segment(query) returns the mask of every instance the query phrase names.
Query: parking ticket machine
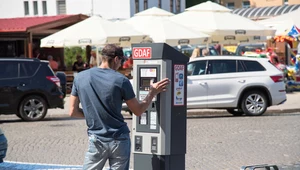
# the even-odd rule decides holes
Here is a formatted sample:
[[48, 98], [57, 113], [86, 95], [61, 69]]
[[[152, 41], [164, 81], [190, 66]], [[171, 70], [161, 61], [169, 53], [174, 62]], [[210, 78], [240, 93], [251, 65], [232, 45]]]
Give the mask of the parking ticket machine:
[[133, 115], [132, 134], [132, 152], [134, 155], [134, 170], [185, 170], [186, 139], [186, 114], [187, 70], [186, 66], [189, 58], [172, 47], [164, 43], [154, 43], [152, 44], [136, 44], [132, 45], [132, 56], [134, 61], [133, 72], [133, 87], [139, 101], [142, 101], [147, 95], [152, 82], [156, 82], [164, 78], [169, 78], [171, 81], [166, 92], [163, 92], [156, 96], [146, 111], [139, 117]]

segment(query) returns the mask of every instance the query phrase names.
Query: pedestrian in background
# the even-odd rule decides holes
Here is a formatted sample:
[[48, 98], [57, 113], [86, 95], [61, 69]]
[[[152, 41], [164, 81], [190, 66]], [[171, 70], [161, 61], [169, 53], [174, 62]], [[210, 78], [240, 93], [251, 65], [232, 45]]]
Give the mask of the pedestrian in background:
[[194, 59], [195, 58], [200, 57], [200, 49], [197, 47], [195, 48], [194, 49], [191, 56], [190, 55], [190, 60]]
[[[107, 44], [102, 51], [102, 61], [101, 65], [81, 72], [75, 77], [70, 98], [70, 116], [80, 118], [85, 118], [88, 129], [89, 143], [88, 151], [86, 153], [83, 169], [93, 169], [102, 170], [107, 160], [109, 161], [110, 169], [119, 170], [128, 170], [130, 161], [130, 146], [131, 148], [129, 132], [130, 131], [121, 112], [123, 100], [125, 101], [128, 107], [136, 116], [140, 116], [148, 107], [155, 96], [161, 92], [166, 91], [166, 88], [169, 83], [169, 79], [164, 79], [151, 85], [148, 96], [143, 101], [139, 102], [136, 98], [130, 81], [122, 74], [116, 71], [119, 69], [124, 58], [122, 48], [112, 44]], [[82, 106], [82, 109], [78, 107], [80, 102]]]
[[202, 52], [202, 56], [204, 57], [209, 55], [209, 50], [207, 49], [203, 49]]
[[91, 54], [89, 66], [90, 68], [95, 67], [97, 67], [97, 60], [96, 56], [97, 58], [96, 52], [92, 51]]
[[217, 51], [220, 56], [221, 54], [221, 45], [219, 44], [215, 44], [214, 47], [216, 51]]
[[52, 70], [57, 71], [58, 69], [58, 64], [53, 58], [53, 56], [49, 55], [47, 58], [49, 62], [49, 64], [52, 69]]
[[86, 69], [86, 63], [84, 63], [84, 62], [81, 55], [77, 55], [76, 58], [77, 62], [76, 60], [73, 65], [72, 71], [77, 71], [78, 72], [82, 71]]

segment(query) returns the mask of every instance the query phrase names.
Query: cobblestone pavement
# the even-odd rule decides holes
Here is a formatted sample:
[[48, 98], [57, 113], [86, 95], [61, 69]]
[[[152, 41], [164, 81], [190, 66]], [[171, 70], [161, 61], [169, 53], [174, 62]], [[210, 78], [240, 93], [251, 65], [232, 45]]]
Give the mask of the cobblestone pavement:
[[[238, 170], [244, 165], [271, 164], [277, 165], [283, 170], [300, 170], [300, 113], [289, 113], [277, 114], [269, 114], [258, 117], [233, 117], [229, 115], [201, 116], [187, 119], [187, 143], [186, 166], [186, 170]], [[66, 109], [56, 109], [50, 110], [44, 121], [36, 122], [23, 122], [14, 115], [0, 115], [0, 126], [7, 136], [9, 144], [7, 156], [4, 161], [23, 162], [32, 162], [31, 169], [58, 169], [63, 168], [68, 169], [77, 168], [82, 164], [87, 144], [86, 127], [84, 119], [73, 119], [68, 117]], [[1, 170], [5, 169], [16, 170], [14, 163], [6, 162], [0, 165]], [[52, 164], [71, 165], [66, 167], [54, 166], [52, 165], [39, 167], [42, 164]], [[126, 120], [131, 129], [131, 118]], [[133, 166], [133, 159], [131, 159], [131, 169]]]

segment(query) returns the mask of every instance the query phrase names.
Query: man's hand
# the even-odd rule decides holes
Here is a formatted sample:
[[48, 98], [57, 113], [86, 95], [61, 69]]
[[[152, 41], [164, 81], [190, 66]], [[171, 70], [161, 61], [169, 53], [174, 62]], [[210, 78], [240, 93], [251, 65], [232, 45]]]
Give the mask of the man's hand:
[[70, 95], [70, 106], [69, 115], [72, 117], [80, 118], [84, 118], [84, 116], [83, 112], [81, 108], [79, 108], [79, 102], [80, 104], [78, 96], [76, 96]]
[[153, 80], [151, 81], [150, 86], [149, 94], [154, 96], [160, 93], [161, 92], [163, 92], [167, 90], [167, 86], [169, 85], [170, 81], [168, 78], [166, 78], [158, 82], [154, 83], [153, 84]]
[[167, 86], [169, 85], [170, 81], [168, 78], [166, 78], [160, 81], [155, 83], [151, 82], [150, 85], [151, 86], [148, 94], [143, 101], [140, 102], [135, 98], [125, 101], [130, 110], [137, 116], [139, 116], [143, 113], [145, 112], [145, 111], [148, 107], [152, 101], [152, 100], [155, 96], [156, 95], [167, 90]]

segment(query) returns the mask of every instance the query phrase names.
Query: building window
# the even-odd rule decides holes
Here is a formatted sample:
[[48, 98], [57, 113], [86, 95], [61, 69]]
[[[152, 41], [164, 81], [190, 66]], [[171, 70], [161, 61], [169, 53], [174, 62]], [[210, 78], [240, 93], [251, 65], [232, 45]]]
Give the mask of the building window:
[[135, 13], [138, 13], [139, 11], [139, 0], [135, 0]]
[[144, 10], [148, 9], [148, 0], [144, 0]]
[[235, 3], [233, 2], [228, 2], [226, 6], [228, 6], [226, 7], [233, 10], [235, 7]]
[[28, 1], [24, 1], [24, 13], [25, 15], [29, 15], [29, 5]]
[[33, 1], [33, 3], [34, 15], [38, 15], [38, 2], [37, 1]]
[[176, 13], [180, 13], [181, 5], [181, 0], [176, 0]]
[[289, 5], [288, 0], [284, 0], [284, 5], [288, 5], [288, 3]]
[[170, 12], [174, 13], [173, 12], [173, 0], [170, 0]]
[[42, 1], [43, 13], [43, 15], [47, 15], [47, 1]]
[[58, 0], [57, 3], [57, 13], [58, 15], [62, 14], [66, 14], [66, 4], [65, 0]]
[[160, 0], [158, 0], [158, 7], [161, 8], [162, 4], [161, 5], [162, 1]]
[[250, 1], [243, 1], [242, 7], [245, 8], [250, 8]]

